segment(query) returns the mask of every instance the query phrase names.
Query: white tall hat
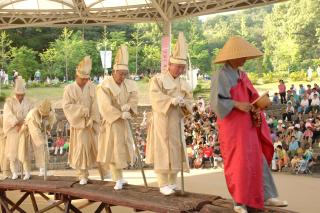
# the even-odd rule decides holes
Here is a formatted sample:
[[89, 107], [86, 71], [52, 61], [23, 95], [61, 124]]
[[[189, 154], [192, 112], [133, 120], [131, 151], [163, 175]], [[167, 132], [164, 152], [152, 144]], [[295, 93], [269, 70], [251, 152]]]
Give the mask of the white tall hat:
[[118, 50], [115, 59], [113, 69], [116, 70], [128, 70], [128, 64], [129, 58], [128, 49], [126, 45], [124, 44], [122, 44]]
[[45, 99], [45, 100], [41, 102], [41, 103], [38, 107], [38, 109], [40, 113], [42, 116], [46, 116], [49, 115], [49, 114], [51, 110], [51, 102], [47, 99]]
[[177, 41], [174, 48], [171, 56], [170, 57], [170, 63], [177, 64], [182, 64], [186, 65], [187, 63], [187, 58], [188, 46], [186, 42], [186, 40], [184, 36], [183, 32], [179, 32], [178, 40]]
[[79, 63], [76, 69], [76, 74], [81, 78], [90, 78], [90, 75], [92, 67], [92, 61], [90, 57], [91, 56], [85, 56], [83, 60]]
[[26, 92], [26, 86], [25, 86], [26, 84], [24, 79], [20, 76], [19, 75], [15, 81], [15, 86], [14, 90], [15, 94], [25, 94]]

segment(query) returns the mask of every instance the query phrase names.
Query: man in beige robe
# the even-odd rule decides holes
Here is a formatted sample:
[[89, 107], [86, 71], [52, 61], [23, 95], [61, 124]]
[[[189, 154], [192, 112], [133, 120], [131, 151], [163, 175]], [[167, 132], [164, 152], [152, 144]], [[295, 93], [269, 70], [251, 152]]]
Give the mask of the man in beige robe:
[[186, 158], [186, 151], [185, 146], [183, 146], [184, 154], [182, 154], [182, 143], [180, 134], [184, 137], [183, 122], [184, 113], [191, 112], [192, 102], [192, 92], [190, 87], [184, 79], [180, 78], [180, 75], [185, 71], [187, 56], [187, 46], [183, 34], [179, 32], [179, 37], [172, 56], [170, 57], [170, 61], [168, 71], [158, 74], [151, 79], [149, 93], [152, 106], [152, 117], [148, 132], [147, 145], [146, 162], [149, 163], [154, 164], [154, 169], [157, 175], [160, 192], [165, 195], [169, 195], [173, 193], [176, 188], [177, 174], [181, 169], [181, 162], [183, 159], [185, 167], [184, 169], [188, 170], [188, 164]]
[[[20, 135], [21, 128], [23, 124], [27, 114], [32, 108], [32, 104], [25, 96], [26, 89], [25, 88], [25, 82], [20, 75], [16, 80], [15, 84], [15, 88], [14, 90], [15, 94], [7, 99], [4, 106], [3, 121], [3, 127], [4, 133], [6, 137], [6, 144], [5, 149], [6, 157], [10, 163], [10, 168], [12, 175], [12, 179], [17, 179], [18, 177], [19, 164], [18, 155], [18, 151]], [[30, 170], [28, 162], [24, 161], [23, 163], [23, 167], [25, 171], [25, 175], [24, 179], [29, 179], [30, 175], [31, 174], [27, 172]]]
[[7, 158], [6, 159], [5, 150], [6, 138], [3, 129], [3, 115], [0, 115], [0, 165], [2, 173], [2, 178], [0, 179], [6, 179], [10, 177], [11, 175], [9, 162]]
[[99, 110], [103, 120], [99, 137], [98, 148], [99, 148], [97, 161], [103, 164], [106, 169], [110, 169], [112, 174], [112, 178], [116, 183], [114, 189], [119, 190], [123, 188], [123, 184], [127, 183], [123, 178], [122, 173], [122, 169], [127, 167], [129, 162], [132, 162], [133, 156], [133, 139], [129, 124], [130, 120], [133, 115], [137, 114], [138, 95], [137, 91], [137, 87], [134, 81], [125, 79], [128, 73], [128, 52], [126, 46], [122, 45], [118, 51], [115, 60], [115, 64], [113, 69], [112, 76], [107, 76], [103, 82], [98, 86], [97, 91]]
[[[24, 126], [21, 128], [25, 129], [25, 134], [31, 138], [30, 144], [28, 141], [25, 141], [27, 148], [26, 150], [29, 152], [33, 149], [36, 165], [39, 169], [39, 176], [44, 176], [45, 170], [45, 165], [48, 161], [49, 151], [48, 153], [47, 143], [45, 135], [52, 129], [52, 127], [56, 120], [55, 115], [51, 108], [51, 104], [49, 100], [45, 99], [39, 106], [34, 108], [28, 113], [26, 117]], [[30, 162], [30, 155], [27, 153], [22, 155], [20, 160], [26, 160]], [[20, 137], [20, 144], [22, 144], [25, 137]], [[45, 162], [45, 155], [47, 155], [47, 162]]]
[[76, 78], [75, 82], [65, 87], [63, 98], [63, 110], [67, 119], [70, 124], [70, 143], [68, 160], [71, 167], [78, 170], [80, 183], [81, 185], [87, 184], [89, 174], [88, 169], [92, 167], [96, 162], [96, 154], [97, 138], [99, 129], [100, 117], [97, 104], [95, 87], [93, 83], [89, 82], [90, 74], [92, 67], [92, 61], [88, 55], [78, 66], [76, 72]]

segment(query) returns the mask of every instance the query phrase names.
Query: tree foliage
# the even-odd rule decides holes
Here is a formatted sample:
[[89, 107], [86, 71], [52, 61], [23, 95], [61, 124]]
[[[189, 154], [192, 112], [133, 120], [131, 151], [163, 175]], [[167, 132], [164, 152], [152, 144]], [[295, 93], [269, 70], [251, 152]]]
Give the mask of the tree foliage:
[[[193, 68], [199, 68], [201, 73], [209, 73], [213, 70], [217, 70], [220, 66], [212, 63], [218, 52], [231, 35], [240, 35], [263, 51], [264, 57], [248, 61], [244, 67], [247, 71], [256, 73], [261, 77], [263, 73], [276, 71], [281, 73], [305, 70], [310, 66], [315, 68], [320, 62], [320, 7], [319, 0], [293, 0], [283, 3], [226, 14], [213, 16], [205, 20], [198, 18], [190, 18], [172, 22], [172, 45], [176, 42], [179, 30], [184, 32], [189, 48], [190, 61]], [[43, 76], [58, 77], [62, 80], [66, 75], [70, 79], [74, 78], [76, 66], [84, 56], [90, 55], [93, 61], [92, 75], [102, 75], [103, 71], [99, 51], [104, 50], [112, 50], [113, 59], [119, 46], [124, 43], [129, 46], [129, 69], [131, 73], [154, 72], [160, 72], [161, 39], [162, 33], [157, 23], [142, 23], [137, 24], [101, 27], [71, 28], [31, 28], [13, 29], [0, 32], [0, 48], [1, 52], [0, 65], [11, 72], [15, 68], [29, 78], [37, 67], [41, 69]], [[274, 77], [269, 73], [264, 75]], [[30, 61], [25, 59], [30, 56]]]

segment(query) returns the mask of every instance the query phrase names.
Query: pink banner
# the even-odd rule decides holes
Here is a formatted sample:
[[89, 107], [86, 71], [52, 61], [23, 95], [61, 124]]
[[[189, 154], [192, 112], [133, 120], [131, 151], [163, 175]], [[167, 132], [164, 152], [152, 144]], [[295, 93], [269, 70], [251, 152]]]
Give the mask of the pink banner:
[[161, 52], [161, 72], [166, 71], [168, 69], [168, 65], [170, 54], [170, 36], [164, 36], [162, 37]]

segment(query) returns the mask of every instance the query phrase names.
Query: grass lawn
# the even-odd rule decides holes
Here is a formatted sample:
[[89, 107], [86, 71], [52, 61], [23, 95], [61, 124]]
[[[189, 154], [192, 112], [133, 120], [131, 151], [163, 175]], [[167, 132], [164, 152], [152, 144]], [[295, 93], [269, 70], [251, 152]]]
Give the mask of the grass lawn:
[[[63, 93], [63, 86], [59, 87], [55, 87], [37, 88], [31, 88], [27, 89], [27, 95], [31, 100], [32, 102], [37, 103], [46, 98], [50, 99], [54, 103], [58, 104], [55, 106], [60, 106]], [[146, 105], [150, 104], [149, 94], [148, 93], [149, 83], [144, 80], [140, 81], [137, 81], [138, 88], [139, 94], [139, 105]], [[200, 80], [198, 86], [194, 92], [194, 98], [203, 97], [207, 100], [209, 100], [210, 92], [210, 81], [206, 80]], [[278, 83], [268, 83], [270, 84], [255, 85], [255, 89], [256, 88], [260, 94], [261, 93], [268, 90], [271, 96], [278, 91]], [[297, 89], [300, 83], [305, 85], [309, 84], [313, 85], [316, 81], [309, 82], [303, 81], [291, 82], [293, 81], [289, 81], [285, 83], [288, 89], [293, 83]], [[9, 96], [13, 89], [1, 89], [2, 92]], [[0, 103], [1, 107], [4, 103]], [[319, 81], [316, 82], [320, 82], [320, 79]]]

